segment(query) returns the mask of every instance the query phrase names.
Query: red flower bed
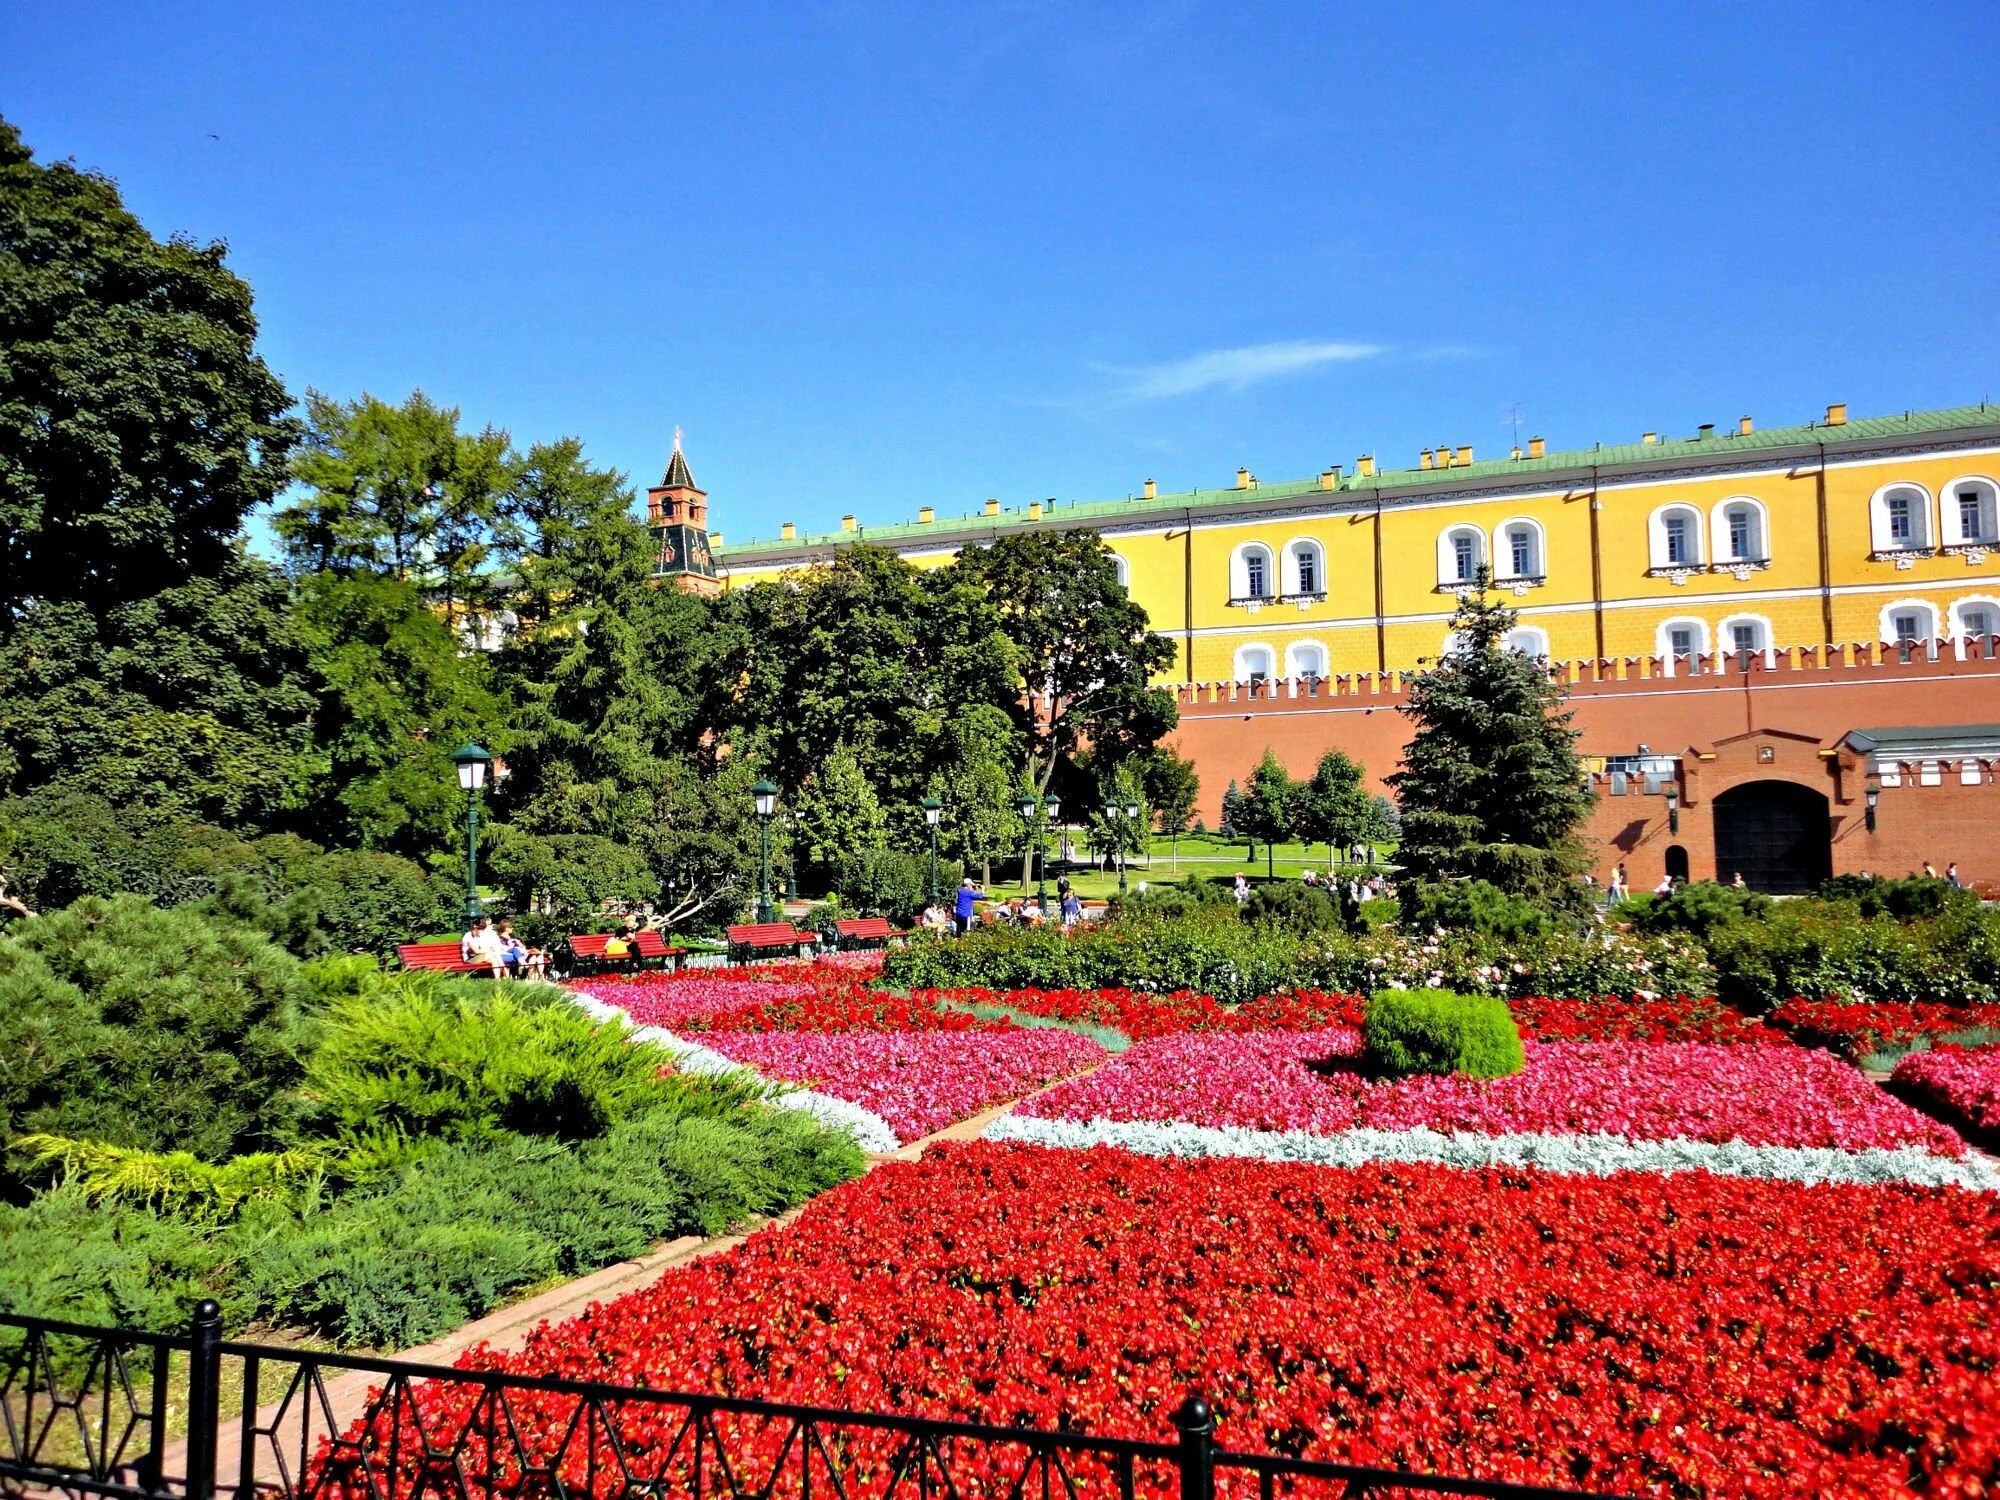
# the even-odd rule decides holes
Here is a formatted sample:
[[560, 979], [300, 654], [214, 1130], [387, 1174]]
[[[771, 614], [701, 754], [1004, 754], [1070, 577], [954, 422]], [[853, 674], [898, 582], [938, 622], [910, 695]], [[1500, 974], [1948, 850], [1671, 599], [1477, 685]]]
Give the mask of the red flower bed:
[[1801, 1044], [1826, 1048], [1854, 1059], [1888, 1047], [1905, 1046], [1923, 1037], [1935, 1037], [1975, 1027], [2000, 1028], [2000, 1004], [1979, 1004], [1960, 1006], [1917, 1003], [1853, 1003], [1790, 998], [1770, 1015], [1772, 1024], [1790, 1031]]
[[[1152, 1438], [1169, 1437], [1171, 1412], [1191, 1388], [1213, 1400], [1224, 1446], [1620, 1492], [1684, 1496], [1979, 1494], [2000, 1474], [2000, 1201], [1986, 1194], [1763, 1182], [1696, 1173], [1578, 1178], [1398, 1165], [1339, 1170], [1267, 1162], [1160, 1160], [1111, 1151], [1061, 1152], [972, 1143], [881, 1169], [820, 1199], [798, 1220], [562, 1325], [542, 1327], [519, 1354], [473, 1350], [461, 1363], [585, 1379]], [[673, 1429], [648, 1410], [628, 1409], [619, 1433], [628, 1463], [685, 1494], [685, 1464], [664, 1454]], [[560, 1439], [575, 1402], [544, 1396], [514, 1400], [527, 1457], [546, 1457]], [[856, 1495], [881, 1496], [888, 1442], [861, 1435], [839, 1448]], [[466, 1427], [477, 1393], [430, 1384], [415, 1399], [432, 1434]], [[780, 1433], [732, 1425], [737, 1472], [767, 1473]], [[952, 1461], [963, 1495], [1005, 1493], [975, 1453]], [[482, 1422], [472, 1420], [465, 1472], [483, 1472]], [[1078, 1466], [1082, 1494], [1111, 1495], [1103, 1473]], [[502, 1437], [501, 1471], [517, 1473], [522, 1453]], [[1172, 1493], [1163, 1475], [1140, 1475], [1148, 1497]], [[360, 1493], [352, 1473], [332, 1493]]]
[[1605, 996], [1587, 999], [1520, 998], [1508, 1002], [1525, 1038], [1547, 1041], [1622, 1041], [1732, 1043], [1783, 1041], [1783, 1036], [1756, 1019], [1721, 1004], [1712, 997], [1657, 998]]
[[1240, 1006], [1225, 1005], [1211, 996], [1185, 990], [1163, 995], [1125, 989], [993, 990], [976, 988], [950, 991], [922, 990], [913, 992], [913, 999], [1004, 1007], [1020, 1014], [1067, 1023], [1109, 1026], [1136, 1040], [1200, 1031], [1317, 1030], [1340, 1025], [1359, 1025], [1365, 1001], [1361, 996], [1299, 989], [1266, 995]]
[[1006, 1022], [985, 1021], [927, 998], [907, 998], [867, 988], [870, 972], [823, 960], [805, 964], [736, 969], [713, 968], [576, 981], [571, 987], [623, 1010], [636, 1022], [692, 1034], [710, 1031], [962, 1031], [1005, 1027]]
[[1973, 1049], [1943, 1048], [1908, 1055], [1899, 1061], [1891, 1074], [1894, 1083], [1950, 1119], [1986, 1136], [2000, 1135], [2000, 1046]]

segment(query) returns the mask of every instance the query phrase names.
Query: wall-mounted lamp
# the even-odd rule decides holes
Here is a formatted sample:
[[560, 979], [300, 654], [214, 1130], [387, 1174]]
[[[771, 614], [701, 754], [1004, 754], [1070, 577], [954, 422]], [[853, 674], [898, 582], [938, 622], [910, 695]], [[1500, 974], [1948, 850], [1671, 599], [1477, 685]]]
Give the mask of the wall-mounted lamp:
[[1878, 818], [1877, 807], [1881, 792], [1880, 785], [1871, 783], [1865, 787], [1864, 798], [1865, 805], [1864, 822], [1866, 831], [1873, 834], [1876, 830]]
[[1668, 826], [1670, 834], [1678, 834], [1680, 830], [1680, 794], [1677, 786], [1669, 786], [1665, 792], [1668, 814]]

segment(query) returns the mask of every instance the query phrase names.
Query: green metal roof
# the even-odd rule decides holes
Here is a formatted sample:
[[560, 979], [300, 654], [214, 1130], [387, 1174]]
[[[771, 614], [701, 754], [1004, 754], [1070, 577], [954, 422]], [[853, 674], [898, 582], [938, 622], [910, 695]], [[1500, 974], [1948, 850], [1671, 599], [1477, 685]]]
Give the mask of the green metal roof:
[[[1697, 437], [1549, 452], [1539, 458], [1498, 458], [1442, 468], [1382, 470], [1371, 476], [1342, 473], [1333, 495], [1373, 494], [1377, 490], [1414, 491], [1500, 477], [1521, 477], [1599, 467], [1661, 465], [1819, 443], [1831, 446], [2000, 424], [2000, 405], [1985, 404], [1847, 420], [1842, 424], [1812, 423], [1739, 433], [1734, 426]], [[893, 546], [960, 530], [987, 530], [1015, 526], [1130, 521], [1150, 513], [1279, 500], [1322, 493], [1318, 478], [1259, 484], [1253, 489], [1222, 487], [1141, 498], [1075, 503], [1042, 503], [1042, 514], [1035, 518], [1024, 504], [993, 515], [972, 513], [925, 522], [910, 521], [780, 539], [754, 539], [717, 548], [719, 558], [752, 551], [810, 550], [865, 541]]]

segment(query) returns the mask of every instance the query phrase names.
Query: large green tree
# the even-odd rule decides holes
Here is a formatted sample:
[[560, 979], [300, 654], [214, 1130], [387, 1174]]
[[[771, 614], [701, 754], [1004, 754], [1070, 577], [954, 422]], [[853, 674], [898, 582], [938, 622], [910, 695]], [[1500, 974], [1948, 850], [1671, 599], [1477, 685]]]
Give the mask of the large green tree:
[[309, 707], [275, 572], [243, 551], [243, 520], [282, 488], [294, 431], [286, 391], [257, 354], [250, 288], [226, 267], [223, 246], [154, 238], [125, 208], [110, 180], [65, 163], [38, 165], [12, 125], [0, 120], [0, 786], [14, 791], [66, 782], [191, 815], [254, 821], [271, 817], [297, 795]]
[[1515, 614], [1487, 596], [1481, 591], [1464, 596], [1451, 623], [1454, 649], [1413, 684], [1404, 712], [1415, 727], [1401, 771], [1389, 778], [1401, 804], [1400, 863], [1418, 882], [1477, 877], [1508, 892], [1566, 904], [1585, 858], [1576, 831], [1592, 809], [1562, 688], [1543, 666], [1505, 645]]
[[1295, 835], [1301, 787], [1282, 765], [1271, 748], [1267, 748], [1259, 764], [1249, 777], [1236, 817], [1236, 828], [1254, 842], [1261, 840], [1266, 844], [1268, 874], [1274, 872], [1274, 845]]
[[1324, 752], [1311, 778], [1299, 788], [1295, 806], [1294, 831], [1306, 843], [1322, 842], [1328, 845], [1330, 866], [1335, 847], [1348, 847], [1378, 838], [1382, 832], [1374, 798], [1366, 791], [1363, 767], [1337, 748]]
[[1171, 746], [1162, 744], [1140, 760], [1139, 768], [1145, 790], [1145, 800], [1152, 811], [1156, 829], [1171, 838], [1174, 869], [1178, 870], [1178, 837], [1188, 830], [1194, 818], [1200, 790], [1200, 776], [1193, 762], [1183, 757]]

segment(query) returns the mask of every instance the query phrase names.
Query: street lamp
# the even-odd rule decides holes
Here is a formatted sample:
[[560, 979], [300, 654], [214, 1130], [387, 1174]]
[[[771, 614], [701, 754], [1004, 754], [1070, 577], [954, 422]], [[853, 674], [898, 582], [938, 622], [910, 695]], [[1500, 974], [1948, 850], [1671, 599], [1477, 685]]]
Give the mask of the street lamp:
[[939, 897], [937, 876], [938, 862], [938, 832], [942, 811], [942, 802], [934, 797], [925, 797], [920, 804], [929, 833], [930, 849], [928, 882], [929, 888], [929, 906], [938, 905]]
[[475, 743], [467, 742], [449, 756], [455, 768], [460, 786], [467, 794], [467, 826], [466, 913], [468, 925], [484, 913], [477, 892], [477, 833], [479, 797], [492, 764], [491, 754]]
[[1680, 830], [1680, 795], [1678, 787], [1670, 785], [1665, 790], [1668, 814], [1669, 834], [1678, 834]]
[[751, 787], [753, 803], [760, 829], [760, 877], [757, 916], [759, 923], [769, 923], [775, 920], [769, 894], [769, 824], [774, 811], [779, 788], [767, 780], [761, 779]]
[[[1136, 800], [1126, 800], [1122, 807], [1128, 838], [1139, 828], [1140, 806]], [[1122, 896], [1127, 890], [1127, 851], [1122, 846], [1119, 852], [1119, 891]]]
[[1046, 887], [1046, 833], [1048, 824], [1059, 816], [1060, 800], [1052, 795], [1038, 798], [1031, 792], [1022, 794], [1019, 800], [1019, 809], [1024, 822], [1029, 823], [1036, 870], [1036, 898], [1041, 915], [1046, 921], [1049, 911]]
[[1865, 806], [1864, 818], [1866, 830], [1872, 834], [1877, 829], [1877, 807], [1881, 793], [1880, 785], [1871, 783], [1866, 786], [1864, 794]]

